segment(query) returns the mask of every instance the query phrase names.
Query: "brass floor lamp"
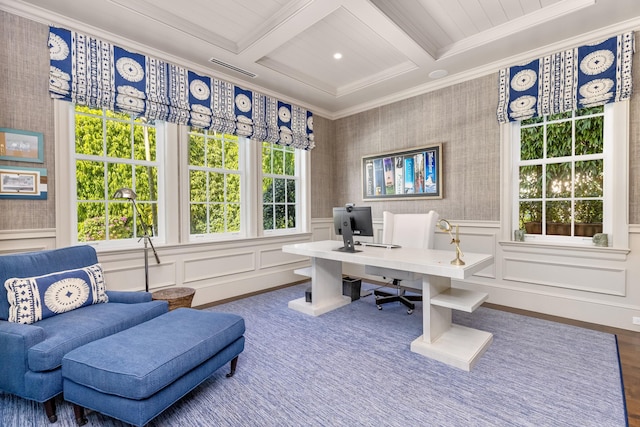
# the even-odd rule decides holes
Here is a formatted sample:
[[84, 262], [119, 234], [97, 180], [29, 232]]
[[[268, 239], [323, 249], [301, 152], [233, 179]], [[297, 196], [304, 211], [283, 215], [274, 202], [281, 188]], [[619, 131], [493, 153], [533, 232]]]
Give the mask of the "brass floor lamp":
[[145, 286], [145, 291], [149, 292], [149, 269], [148, 250], [150, 246], [153, 251], [153, 253], [158, 264], [160, 264], [160, 260], [151, 240], [151, 236], [149, 234], [148, 227], [144, 220], [140, 211], [137, 206], [135, 200], [137, 196], [133, 190], [129, 188], [120, 188], [115, 192], [114, 197], [116, 199], [126, 199], [130, 200], [133, 206], [135, 215], [136, 212], [143, 229], [144, 249]]

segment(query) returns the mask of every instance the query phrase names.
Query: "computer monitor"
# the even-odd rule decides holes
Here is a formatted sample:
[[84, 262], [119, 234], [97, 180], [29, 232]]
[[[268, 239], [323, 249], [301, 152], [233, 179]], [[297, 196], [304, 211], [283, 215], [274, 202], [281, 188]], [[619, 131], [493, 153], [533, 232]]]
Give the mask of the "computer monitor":
[[357, 207], [353, 205], [347, 205], [344, 207], [333, 207], [333, 214], [335, 233], [343, 236], [344, 246], [337, 249], [337, 251], [350, 252], [360, 252], [355, 249], [354, 244], [354, 236], [374, 236], [373, 230], [371, 210], [370, 206]]

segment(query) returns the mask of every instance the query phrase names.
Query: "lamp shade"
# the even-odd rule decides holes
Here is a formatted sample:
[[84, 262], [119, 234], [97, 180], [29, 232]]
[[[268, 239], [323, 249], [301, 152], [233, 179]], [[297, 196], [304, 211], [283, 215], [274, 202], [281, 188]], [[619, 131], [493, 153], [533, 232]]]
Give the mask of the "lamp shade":
[[128, 188], [119, 188], [114, 194], [114, 198], [117, 199], [126, 199], [135, 200], [137, 196], [135, 192], [132, 189]]
[[452, 228], [451, 224], [445, 219], [440, 219], [437, 224], [438, 228], [443, 231], [447, 232], [451, 232]]

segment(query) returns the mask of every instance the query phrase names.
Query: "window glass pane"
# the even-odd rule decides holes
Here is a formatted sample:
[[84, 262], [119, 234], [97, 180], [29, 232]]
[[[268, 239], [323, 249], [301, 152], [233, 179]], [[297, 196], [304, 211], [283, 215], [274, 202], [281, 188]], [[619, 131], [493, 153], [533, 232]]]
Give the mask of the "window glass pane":
[[287, 188], [286, 201], [289, 203], [295, 203], [296, 199], [295, 197], [296, 191], [296, 181], [292, 180], [287, 180]]
[[240, 231], [240, 203], [231, 203], [227, 205], [228, 209], [227, 227], [229, 231], [236, 232]]
[[604, 105], [599, 105], [601, 106], [590, 107], [584, 108], [576, 111], [576, 116], [584, 116], [594, 114], [600, 114], [604, 113]]
[[189, 133], [189, 164], [192, 166], [205, 166], [204, 162], [206, 157], [204, 155], [205, 151], [205, 145], [204, 138], [201, 134], [197, 134]]
[[264, 142], [262, 148], [262, 167], [263, 173], [268, 174], [272, 173], [272, 155], [271, 144]]
[[270, 205], [264, 205], [263, 208], [263, 225], [264, 229], [274, 229], [274, 214], [273, 209], [274, 211], [273, 205], [269, 204]]
[[211, 202], [223, 203], [225, 200], [225, 184], [224, 180], [225, 174], [221, 173], [214, 172], [209, 174], [209, 195], [208, 200]]
[[274, 202], [277, 203], [286, 203], [285, 186], [286, 181], [287, 180], [278, 178], [279, 179], [274, 179]]
[[235, 174], [228, 174], [227, 177], [227, 201], [232, 202], [240, 203], [241, 199], [240, 186], [240, 176]]
[[550, 124], [547, 127], [547, 157], [551, 158], [568, 156], [572, 156], [572, 133], [571, 131], [572, 121], [565, 121], [565, 122]]
[[552, 115], [551, 114], [548, 118], [549, 121], [558, 120], [566, 118], [571, 118], [572, 116], [572, 111], [568, 111], [566, 112], [560, 113]]
[[131, 203], [117, 203], [109, 203], [109, 220], [108, 233], [109, 239], [124, 239], [133, 238], [133, 208]]
[[224, 205], [225, 204], [211, 204], [209, 210], [210, 208], [210, 214], [209, 225], [211, 233], [221, 233], [225, 231]]
[[224, 168], [231, 170], [239, 170], [239, 145], [237, 142], [233, 142], [227, 141], [225, 144], [225, 161]]
[[76, 160], [76, 184], [77, 200], [100, 200], [104, 199], [104, 164], [105, 163], [85, 160]]
[[263, 178], [263, 203], [271, 203], [274, 201], [273, 194], [273, 178]]
[[284, 173], [287, 175], [294, 175], [295, 173], [295, 153], [289, 149], [285, 152], [285, 169]]
[[279, 229], [285, 229], [287, 226], [287, 221], [285, 209], [285, 205], [282, 205], [278, 204], [276, 205], [275, 206], [275, 218], [276, 228]]
[[542, 165], [531, 165], [529, 166], [521, 166], [520, 169], [520, 181], [519, 179], [520, 187], [519, 194], [521, 199], [537, 198], [542, 197]]
[[544, 128], [540, 126], [538, 127], [521, 128], [521, 143], [520, 156], [521, 160], [526, 160], [539, 159], [543, 157], [544, 141]]
[[542, 234], [542, 201], [521, 201], [519, 204], [519, 229], [525, 229], [527, 234]]
[[[91, 117], [80, 114], [76, 114], [75, 117], [76, 124], [75, 129], [75, 154], [91, 154], [101, 156], [103, 155], [103, 120], [99, 117]], [[102, 112], [98, 111], [99, 115]]]
[[560, 201], [550, 201], [546, 202], [546, 228], [547, 226], [546, 234], [551, 235], [562, 235], [571, 236], [571, 202], [566, 200]]
[[274, 149], [273, 152], [273, 173], [279, 175], [283, 175], [284, 173], [284, 154], [282, 150], [278, 149], [278, 150]]
[[108, 120], [106, 121], [107, 133], [107, 156], [116, 158], [127, 159], [132, 158], [132, 147], [131, 136], [132, 138], [131, 125], [128, 123], [124, 123], [120, 121]]
[[77, 203], [77, 213], [78, 241], [83, 242], [87, 242], [105, 240], [106, 236], [106, 218], [104, 206], [102, 203]]
[[218, 139], [211, 138], [207, 138], [206, 151], [206, 155], [207, 159], [206, 166], [210, 168], [217, 168], [219, 169], [223, 167], [222, 154], [222, 140]]
[[601, 115], [597, 117], [591, 117], [576, 121], [576, 155], [582, 155], [602, 153], [603, 151], [603, 125], [604, 119]]
[[155, 167], [137, 165], [139, 166], [135, 166], [135, 176], [137, 200], [144, 201], [157, 201], [157, 168]]
[[544, 118], [539, 116], [535, 117], [534, 117], [527, 119], [521, 121], [521, 125], [523, 126], [531, 124], [542, 123], [544, 120]]
[[577, 161], [575, 164], [575, 197], [603, 197], [603, 182], [604, 176], [603, 165], [604, 161], [601, 159], [597, 160]]
[[[137, 125], [138, 126], [134, 126], [134, 139], [135, 159], [139, 160], [154, 161], [156, 160], [156, 131], [153, 127]], [[141, 123], [146, 123], [146, 119], [137, 119]]]
[[189, 174], [190, 180], [190, 202], [205, 202], [207, 199], [207, 176], [206, 172], [198, 170], [191, 170]]
[[294, 204], [290, 204], [288, 205], [287, 206], [287, 216], [288, 222], [287, 227], [290, 228], [295, 228], [296, 226], [296, 211], [295, 206]]
[[[133, 188], [133, 170], [132, 165], [117, 163], [107, 163], [107, 180], [109, 187], [109, 198], [113, 197], [115, 191], [121, 188]], [[94, 184], [99, 186], [103, 186], [100, 190], [100, 198], [105, 198], [104, 191], [103, 182], [93, 180]]]
[[575, 222], [578, 223], [600, 224], [600, 228], [601, 228], [603, 217], [603, 200], [578, 200], [575, 205]]
[[572, 188], [571, 167], [571, 162], [564, 163], [548, 164], [547, 167], [546, 177], [547, 181], [547, 197], [552, 198], [562, 198], [571, 197]]
[[190, 234], [203, 234], [207, 232], [207, 209], [205, 204], [190, 204]]

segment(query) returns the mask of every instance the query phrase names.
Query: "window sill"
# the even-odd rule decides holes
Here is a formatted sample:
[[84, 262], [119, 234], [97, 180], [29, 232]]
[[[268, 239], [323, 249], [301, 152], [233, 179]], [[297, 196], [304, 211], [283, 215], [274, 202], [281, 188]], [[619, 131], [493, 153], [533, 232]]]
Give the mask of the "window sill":
[[631, 250], [627, 248], [605, 247], [581, 245], [573, 245], [565, 243], [543, 242], [534, 242], [498, 241], [499, 244], [505, 252], [515, 252], [545, 255], [574, 256], [603, 260], [620, 261], [625, 261]]
[[[287, 244], [300, 242], [310, 240], [313, 234], [306, 232], [304, 233], [299, 233], [283, 235], [252, 237], [245, 238], [231, 237], [223, 239], [210, 239], [171, 244], [154, 243], [154, 247], [159, 251], [176, 250], [191, 250], [208, 246], [214, 248], [219, 246], [230, 247], [241, 247], [272, 244]], [[133, 247], [132, 245], [117, 247], [101, 247], [98, 245], [94, 245], [98, 253], [107, 253], [111, 254], [124, 253], [129, 253], [133, 251], [143, 250], [145, 245], [141, 242]]]

